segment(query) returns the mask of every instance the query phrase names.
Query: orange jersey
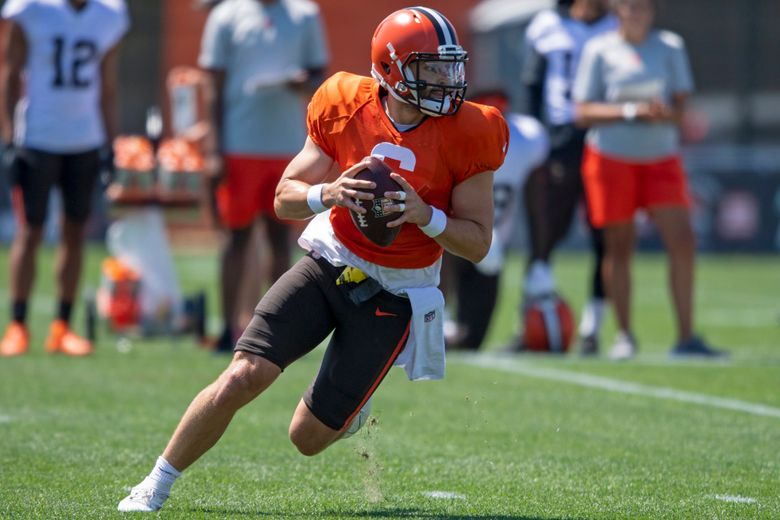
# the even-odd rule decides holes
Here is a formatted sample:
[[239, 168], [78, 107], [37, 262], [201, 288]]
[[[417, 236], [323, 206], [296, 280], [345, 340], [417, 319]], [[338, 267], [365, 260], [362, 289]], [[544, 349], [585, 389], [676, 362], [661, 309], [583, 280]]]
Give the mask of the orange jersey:
[[[491, 107], [465, 102], [454, 116], [429, 117], [412, 130], [400, 133], [386, 115], [382, 103], [379, 86], [373, 79], [340, 71], [327, 80], [314, 95], [309, 105], [307, 121], [309, 137], [344, 170], [370, 155], [380, 155], [388, 165], [407, 180], [425, 202], [448, 213], [451, 209], [451, 194], [455, 185], [478, 173], [495, 170], [503, 163], [508, 141], [507, 125], [498, 110]], [[364, 237], [354, 224], [347, 208], [334, 207], [329, 218], [336, 237], [351, 251], [363, 259], [382, 266], [394, 268], [420, 268], [432, 265], [442, 254], [442, 248], [415, 225], [405, 223], [393, 244], [382, 248]]]

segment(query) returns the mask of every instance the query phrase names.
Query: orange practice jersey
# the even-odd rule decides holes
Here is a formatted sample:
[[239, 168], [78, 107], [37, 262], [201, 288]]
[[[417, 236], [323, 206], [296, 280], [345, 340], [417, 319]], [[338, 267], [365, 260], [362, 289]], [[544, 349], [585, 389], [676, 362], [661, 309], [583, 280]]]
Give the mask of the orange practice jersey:
[[[307, 125], [310, 138], [344, 170], [370, 155], [380, 155], [388, 165], [408, 181], [424, 201], [448, 213], [451, 209], [451, 193], [455, 185], [476, 174], [498, 168], [503, 163], [508, 141], [508, 130], [502, 115], [494, 108], [466, 102], [454, 116], [428, 117], [418, 126], [408, 132], [399, 132], [388, 118], [382, 105], [379, 86], [373, 79], [340, 71], [327, 80], [314, 95], [308, 109]], [[364, 237], [354, 224], [347, 208], [333, 207], [330, 218], [336, 237], [356, 255], [378, 265], [394, 268], [420, 268], [432, 265], [442, 255], [442, 248], [415, 225], [405, 223], [393, 244], [382, 248]]]

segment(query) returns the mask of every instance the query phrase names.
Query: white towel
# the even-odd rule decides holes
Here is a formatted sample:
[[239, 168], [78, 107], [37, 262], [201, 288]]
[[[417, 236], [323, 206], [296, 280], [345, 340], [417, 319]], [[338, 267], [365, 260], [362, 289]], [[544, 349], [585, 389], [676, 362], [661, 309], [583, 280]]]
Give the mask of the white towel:
[[405, 347], [396, 360], [394, 364], [404, 368], [409, 379], [413, 381], [443, 379], [445, 370], [445, 348], [443, 331], [444, 315], [444, 297], [441, 291], [436, 287], [423, 287], [421, 288], [410, 288], [405, 290], [410, 300], [412, 308], [412, 321], [410, 334]]

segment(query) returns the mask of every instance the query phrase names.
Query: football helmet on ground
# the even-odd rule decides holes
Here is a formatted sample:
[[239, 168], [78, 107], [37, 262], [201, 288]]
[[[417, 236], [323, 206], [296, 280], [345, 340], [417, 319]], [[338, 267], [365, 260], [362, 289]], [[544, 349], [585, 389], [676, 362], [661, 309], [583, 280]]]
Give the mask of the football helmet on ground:
[[544, 296], [535, 298], [525, 303], [523, 311], [523, 327], [522, 346], [528, 350], [538, 352], [564, 353], [568, 351], [574, 331], [574, 320], [572, 311], [565, 299], [553, 293]]

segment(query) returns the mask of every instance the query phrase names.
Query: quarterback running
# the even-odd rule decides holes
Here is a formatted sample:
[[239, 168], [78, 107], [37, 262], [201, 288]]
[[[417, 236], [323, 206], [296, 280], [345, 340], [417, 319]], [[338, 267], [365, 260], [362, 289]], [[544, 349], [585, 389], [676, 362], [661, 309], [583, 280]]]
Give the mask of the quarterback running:
[[[452, 25], [442, 13], [421, 6], [398, 10], [379, 23], [371, 42], [371, 78], [340, 72], [325, 81], [310, 101], [307, 114], [308, 136], [302, 149], [288, 166], [276, 190], [275, 211], [281, 219], [312, 219], [298, 242], [309, 252], [275, 283], [257, 305], [253, 319], [235, 345], [234, 358], [226, 370], [193, 400], [151, 472], [119, 505], [119, 511], [155, 511], [162, 507], [176, 478], [219, 440], [236, 412], [267, 389], [289, 365], [331, 336], [319, 371], [300, 399], [289, 427], [289, 438], [302, 455], [313, 456], [355, 429], [366, 415], [372, 396], [393, 364], [402, 365], [412, 381], [444, 377], [443, 296], [437, 287], [443, 249], [474, 262], [480, 261], [490, 249], [493, 218], [492, 173], [502, 164], [508, 143], [507, 125], [498, 110], [464, 101], [466, 54]], [[401, 190], [385, 192], [381, 204], [372, 204], [375, 210], [399, 215], [386, 226], [402, 228], [390, 245], [382, 247], [368, 239], [356, 226], [350, 213], [366, 214], [358, 201], [374, 200], [375, 182], [354, 177], [376, 161], [384, 161]]]

